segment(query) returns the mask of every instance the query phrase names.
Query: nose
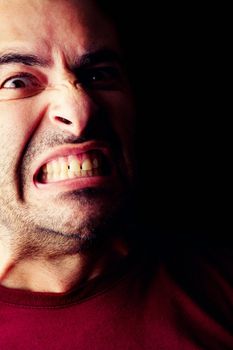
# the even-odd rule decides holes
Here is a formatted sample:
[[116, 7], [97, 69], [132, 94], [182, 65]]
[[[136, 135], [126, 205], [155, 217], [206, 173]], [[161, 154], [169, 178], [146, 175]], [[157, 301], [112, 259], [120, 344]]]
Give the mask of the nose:
[[51, 123], [62, 130], [73, 135], [77, 137], [83, 136], [84, 132], [92, 118], [97, 113], [98, 107], [96, 103], [93, 99], [83, 88], [79, 86], [75, 86], [74, 84], [69, 83], [67, 84], [61, 84], [52, 90], [50, 101], [48, 108], [48, 116]]

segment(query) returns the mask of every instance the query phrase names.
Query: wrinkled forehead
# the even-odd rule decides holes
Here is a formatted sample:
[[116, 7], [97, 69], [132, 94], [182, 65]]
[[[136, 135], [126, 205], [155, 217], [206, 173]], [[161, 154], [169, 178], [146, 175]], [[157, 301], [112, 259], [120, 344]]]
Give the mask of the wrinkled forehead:
[[118, 49], [117, 36], [113, 22], [101, 11], [96, 1], [92, 0], [0, 0], [0, 51], [10, 49], [14, 46], [27, 47], [38, 49], [45, 53], [50, 51], [52, 47], [61, 48], [71, 55], [90, 50], [94, 47], [109, 47]]

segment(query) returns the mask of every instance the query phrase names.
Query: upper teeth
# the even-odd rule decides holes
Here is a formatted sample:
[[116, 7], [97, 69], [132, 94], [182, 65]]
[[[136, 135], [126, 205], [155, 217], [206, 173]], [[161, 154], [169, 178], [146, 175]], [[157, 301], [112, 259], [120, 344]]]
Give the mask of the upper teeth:
[[65, 157], [60, 157], [52, 160], [46, 164], [42, 168], [42, 180], [46, 182], [49, 181], [56, 181], [68, 179], [73, 178], [80, 176], [87, 176], [98, 175], [98, 169], [100, 165], [100, 160], [97, 156], [87, 155], [81, 157], [79, 156], [72, 155]]

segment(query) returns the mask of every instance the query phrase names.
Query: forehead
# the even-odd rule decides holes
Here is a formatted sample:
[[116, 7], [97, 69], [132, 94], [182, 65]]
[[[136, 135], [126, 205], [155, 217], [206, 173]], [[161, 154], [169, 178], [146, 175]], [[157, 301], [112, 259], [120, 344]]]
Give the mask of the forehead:
[[100, 10], [96, 5], [95, 1], [88, 0], [0, 0], [0, 53], [7, 50], [18, 49], [37, 51], [44, 55], [48, 54], [53, 50], [61, 51], [70, 56], [84, 53], [88, 51], [102, 47], [109, 47], [118, 49], [117, 37], [113, 24]]

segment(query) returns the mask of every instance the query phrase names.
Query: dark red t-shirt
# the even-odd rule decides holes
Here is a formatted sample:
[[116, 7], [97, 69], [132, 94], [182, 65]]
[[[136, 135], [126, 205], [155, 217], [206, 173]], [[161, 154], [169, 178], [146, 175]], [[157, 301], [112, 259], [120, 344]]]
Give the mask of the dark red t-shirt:
[[[222, 350], [233, 349], [233, 271], [232, 256], [225, 254], [220, 254], [220, 258], [210, 254], [204, 255], [200, 252], [191, 252], [174, 249], [175, 255], [170, 253], [174, 250], [170, 249], [166, 257], [155, 257], [149, 253], [143, 255], [143, 259], [135, 257], [117, 272], [105, 277], [101, 280], [91, 281], [88, 285], [65, 294], [39, 293], [8, 289], [0, 286], [0, 350], [42, 349], [61, 350], [67, 349], [90, 350], [137, 350], [141, 349], [152, 350], [193, 350], [197, 349], [210, 350]], [[225, 272], [225, 265], [227, 269], [231, 274]]]

